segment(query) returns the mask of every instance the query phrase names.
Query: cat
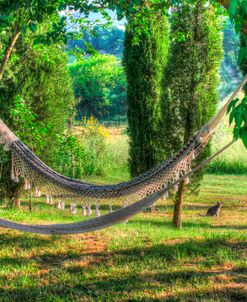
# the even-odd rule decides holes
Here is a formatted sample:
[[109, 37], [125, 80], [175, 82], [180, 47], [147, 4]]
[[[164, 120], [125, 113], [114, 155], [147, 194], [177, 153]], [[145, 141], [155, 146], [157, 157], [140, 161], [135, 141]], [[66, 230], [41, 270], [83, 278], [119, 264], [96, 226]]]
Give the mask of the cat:
[[218, 202], [217, 203], [217, 204], [209, 208], [207, 212], [206, 216], [214, 216], [219, 217], [220, 212], [223, 205], [222, 203]]

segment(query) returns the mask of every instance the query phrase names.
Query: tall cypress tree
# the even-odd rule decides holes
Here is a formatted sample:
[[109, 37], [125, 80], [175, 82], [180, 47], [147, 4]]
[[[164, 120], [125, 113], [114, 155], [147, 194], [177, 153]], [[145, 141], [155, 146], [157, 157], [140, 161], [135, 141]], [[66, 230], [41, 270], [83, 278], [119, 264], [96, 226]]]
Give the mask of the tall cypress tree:
[[[206, 0], [199, 0], [191, 4], [186, 1], [174, 8], [172, 16], [171, 37], [172, 41], [169, 60], [165, 74], [164, 81], [164, 91], [161, 102], [162, 114], [161, 130], [165, 139], [165, 143], [161, 143], [164, 156], [168, 158], [174, 153], [178, 151], [191, 136], [207, 122], [208, 122], [215, 113], [218, 100], [218, 71], [222, 54], [222, 42], [220, 22], [213, 9]], [[178, 191], [174, 197], [175, 204], [173, 222], [176, 227], [181, 227], [182, 219], [182, 207], [185, 190], [185, 184], [181, 183]], [[190, 189], [196, 190], [202, 175], [202, 171], [193, 177], [191, 182]], [[210, 152], [209, 146], [198, 159], [197, 163], [203, 160]]]
[[131, 175], [135, 176], [151, 168], [159, 161], [158, 154], [157, 138], [158, 134], [158, 122], [160, 114], [160, 100], [162, 88], [162, 79], [164, 67], [167, 62], [168, 47], [169, 43], [167, 18], [164, 12], [155, 12], [144, 6], [144, 10], [137, 15], [129, 17], [125, 35], [124, 52], [123, 61], [127, 78], [127, 85], [128, 126], [130, 142], [130, 167]]

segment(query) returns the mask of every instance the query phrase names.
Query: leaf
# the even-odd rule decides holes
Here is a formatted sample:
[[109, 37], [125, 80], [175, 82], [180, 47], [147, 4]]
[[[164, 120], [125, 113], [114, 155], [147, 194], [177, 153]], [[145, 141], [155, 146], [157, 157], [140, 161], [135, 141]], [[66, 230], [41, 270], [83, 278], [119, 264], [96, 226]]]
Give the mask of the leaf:
[[33, 33], [36, 32], [37, 28], [37, 24], [36, 24], [33, 22], [32, 21], [29, 25], [29, 28]]
[[228, 11], [229, 13], [229, 15], [231, 22], [234, 22], [235, 14], [236, 16], [237, 8], [238, 0], [231, 0]]
[[234, 140], [238, 140], [240, 131], [242, 129], [239, 127], [235, 127], [234, 130], [234, 134], [233, 132], [234, 135], [233, 136]]
[[235, 108], [236, 105], [239, 100], [239, 98], [237, 98], [233, 100], [229, 105], [227, 110], [227, 114], [229, 114], [231, 110]]
[[245, 147], [247, 148], [247, 128], [245, 127], [246, 128], [241, 128], [240, 132], [240, 136]]
[[229, 125], [231, 125], [235, 117], [236, 112], [234, 111], [236, 110], [233, 110], [230, 115], [229, 120]]
[[247, 126], [247, 110], [245, 109], [242, 113], [242, 118]]
[[242, 64], [243, 60], [244, 62], [246, 49], [245, 47], [241, 47], [238, 52], [238, 63], [241, 64]]
[[236, 127], [239, 128], [241, 127], [242, 121], [242, 107], [239, 107], [239, 111], [238, 109], [235, 114], [235, 119]]

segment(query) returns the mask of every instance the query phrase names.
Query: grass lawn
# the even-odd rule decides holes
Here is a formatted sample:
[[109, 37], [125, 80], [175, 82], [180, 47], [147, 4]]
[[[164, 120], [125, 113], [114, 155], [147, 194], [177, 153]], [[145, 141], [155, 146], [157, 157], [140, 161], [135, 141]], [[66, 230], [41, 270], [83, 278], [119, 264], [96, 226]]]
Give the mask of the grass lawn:
[[[203, 183], [201, 194], [197, 197], [188, 199], [185, 206], [183, 231], [175, 230], [171, 227], [172, 205], [171, 201], [160, 202], [157, 213], [153, 214], [147, 212], [140, 214], [129, 221], [99, 232], [80, 235], [51, 237], [21, 233], [0, 228], [0, 301], [128, 301], [239, 301], [247, 301], [247, 177], [223, 176], [206, 176]], [[58, 211], [54, 209], [45, 214], [44, 209], [39, 210], [35, 209], [33, 214], [29, 214], [25, 209], [19, 211], [0, 208], [0, 217], [13, 218], [26, 221], [64, 221], [65, 217], [71, 220], [77, 220], [81, 217], [65, 214], [59, 219]], [[219, 200], [225, 203], [220, 218], [209, 218], [204, 216], [207, 206]]]

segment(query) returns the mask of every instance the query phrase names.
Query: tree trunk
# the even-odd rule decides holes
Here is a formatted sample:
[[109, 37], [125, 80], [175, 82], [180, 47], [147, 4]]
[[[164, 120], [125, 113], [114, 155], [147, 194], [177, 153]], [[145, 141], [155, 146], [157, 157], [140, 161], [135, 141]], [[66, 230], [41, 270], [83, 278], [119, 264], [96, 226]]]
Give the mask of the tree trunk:
[[173, 224], [175, 228], [180, 229], [182, 228], [182, 215], [183, 205], [184, 189], [185, 185], [183, 181], [179, 186], [179, 189], [177, 193], [176, 192], [175, 201], [173, 217]]
[[230, 4], [230, 0], [216, 0], [219, 4], [223, 6], [227, 9], [228, 9]]
[[13, 202], [13, 206], [18, 209], [22, 208], [21, 207], [21, 201], [20, 197], [16, 197], [18, 198], [15, 198]]
[[10, 41], [9, 45], [7, 46], [3, 60], [1, 64], [0, 65], [0, 80], [2, 79], [4, 72], [11, 55], [15, 45], [21, 33], [21, 31], [18, 31], [18, 32], [14, 34]]
[[10, 198], [12, 201], [12, 206], [19, 209], [21, 208], [21, 192], [19, 184], [14, 184], [14, 186], [10, 186], [8, 189], [9, 194]]
[[68, 129], [69, 133], [72, 133], [73, 127], [73, 118], [71, 115], [68, 119]]
[[29, 211], [32, 211], [32, 192], [30, 191], [29, 205]]

